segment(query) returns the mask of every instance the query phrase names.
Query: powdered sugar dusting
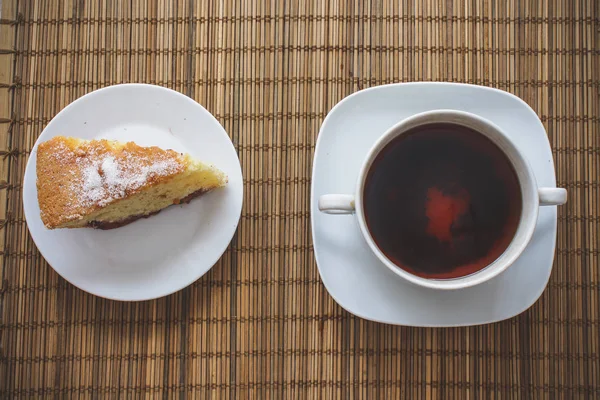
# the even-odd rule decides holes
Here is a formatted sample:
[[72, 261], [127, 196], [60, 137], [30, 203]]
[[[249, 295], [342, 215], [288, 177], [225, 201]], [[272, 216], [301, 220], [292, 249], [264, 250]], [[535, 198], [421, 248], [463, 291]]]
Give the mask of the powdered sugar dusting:
[[104, 196], [103, 184], [102, 179], [96, 166], [92, 165], [93, 166], [86, 167], [83, 171], [83, 200], [91, 202], [95, 202], [101, 200]]
[[82, 158], [77, 161], [82, 164], [82, 178], [79, 184], [80, 202], [83, 207], [94, 205], [104, 206], [114, 201], [125, 197], [128, 192], [135, 190], [145, 185], [150, 178], [170, 175], [176, 173], [180, 167], [177, 161], [173, 159], [166, 159], [154, 162], [137, 159], [128, 154], [123, 157], [116, 158], [111, 155], [106, 155], [91, 159]]
[[118, 166], [113, 156], [107, 156], [102, 162], [101, 166], [101, 170], [105, 177], [107, 182], [116, 183], [121, 181], [121, 178]]

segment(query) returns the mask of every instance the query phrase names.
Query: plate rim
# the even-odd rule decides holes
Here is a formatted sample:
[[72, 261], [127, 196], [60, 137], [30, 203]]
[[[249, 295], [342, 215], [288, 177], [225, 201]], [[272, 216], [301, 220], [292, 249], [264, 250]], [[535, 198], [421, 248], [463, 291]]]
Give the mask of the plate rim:
[[[321, 280], [328, 293], [338, 305], [351, 314], [363, 319], [384, 324], [403, 326], [434, 328], [448, 328], [484, 325], [503, 321], [514, 317], [526, 311], [537, 302], [547, 287], [553, 267], [553, 262], [548, 269], [543, 283], [531, 302], [515, 314], [499, 318], [490, 318], [474, 323], [453, 323], [449, 324], [429, 323], [416, 324], [372, 317], [352, 310], [344, 304], [325, 281], [322, 274], [319, 259], [315, 236], [316, 229], [315, 219], [318, 212], [316, 208], [315, 186], [316, 178], [316, 167], [315, 160], [319, 151], [322, 138], [322, 133], [326, 130], [331, 119], [335, 113], [341, 106], [355, 97], [361, 96], [368, 92], [408, 86], [442, 86], [458, 88], [467, 87], [475, 88], [483, 92], [487, 91], [509, 97], [515, 100], [533, 116], [537, 122], [539, 128], [545, 132], [545, 128], [535, 111], [521, 98], [509, 92], [496, 88], [474, 84], [451, 82], [414, 81], [393, 83], [369, 87], [352, 93], [345, 97], [335, 104], [327, 114], [321, 125], [315, 145], [311, 178], [310, 206], [311, 218], [311, 234], [313, 242], [313, 249], [317, 266]], [[556, 249], [557, 235], [557, 215], [554, 211], [552, 218], [553, 227], [549, 228], [553, 230], [551, 247], [554, 261]], [[552, 184], [544, 187], [556, 187], [556, 172], [554, 160], [551, 156], [550, 164], [552, 168]], [[545, 135], [546, 144], [551, 149], [549, 138]]]
[[[191, 285], [209, 272], [222, 257], [234, 238], [238, 229], [244, 202], [244, 188], [243, 173], [237, 150], [227, 132], [215, 116], [202, 105], [189, 96], [170, 88], [152, 84], [151, 83], [125, 83], [106, 86], [89, 92], [73, 100], [58, 112], [54, 116], [45, 126], [33, 145], [23, 173], [22, 200], [23, 212], [29, 234], [37, 249], [48, 265], [62, 278], [78, 289], [97, 297], [120, 302], [137, 302], [148, 301], [165, 297], [178, 292]], [[240, 176], [239, 187], [235, 189], [239, 194], [240, 200], [234, 226], [231, 232], [231, 237], [217, 253], [216, 259], [210, 261], [210, 266], [206, 271], [196, 274], [186, 283], [175, 286], [171, 289], [165, 290], [159, 293], [145, 296], [135, 296], [124, 298], [117, 296], [107, 295], [87, 288], [85, 289], [73, 282], [53, 266], [46, 256], [47, 252], [40, 247], [30, 226], [29, 220], [31, 212], [25, 207], [26, 197], [31, 201], [37, 201], [37, 199], [29, 199], [25, 188], [36, 184], [34, 179], [31, 183], [30, 175], [37, 177], [36, 172], [30, 172], [32, 162], [37, 155], [38, 146], [43, 140], [47, 140], [57, 135], [45, 137], [48, 128], [60, 115], [69, 111], [75, 104], [108, 91], [119, 90], [126, 87], [143, 88], [165, 92], [177, 96], [188, 102], [193, 106], [198, 107], [209, 116], [216, 123], [227, 140], [232, 152], [236, 158]]]

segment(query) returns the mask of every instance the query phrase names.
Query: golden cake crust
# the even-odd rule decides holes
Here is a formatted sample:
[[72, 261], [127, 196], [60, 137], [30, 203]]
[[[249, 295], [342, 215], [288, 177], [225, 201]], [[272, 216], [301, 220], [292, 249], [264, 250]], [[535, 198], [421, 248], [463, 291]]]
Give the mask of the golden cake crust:
[[87, 141], [69, 137], [57, 136], [39, 145], [37, 151], [37, 190], [42, 222], [49, 228], [55, 228], [67, 222], [79, 219], [106, 205], [114, 203], [154, 185], [169, 181], [172, 177], [184, 171], [189, 162], [189, 158], [171, 150], [164, 150], [157, 147], [141, 147], [132, 142], [121, 143], [104, 140]]

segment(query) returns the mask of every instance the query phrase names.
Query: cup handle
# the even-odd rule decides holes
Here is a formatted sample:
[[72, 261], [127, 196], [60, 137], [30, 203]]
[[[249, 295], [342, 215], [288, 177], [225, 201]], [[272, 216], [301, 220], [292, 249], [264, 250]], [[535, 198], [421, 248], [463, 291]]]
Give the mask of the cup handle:
[[325, 213], [329, 214], [340, 215], [347, 214], [351, 214], [355, 212], [355, 199], [353, 195], [335, 194], [329, 194], [320, 196], [318, 203], [319, 210]]
[[539, 188], [538, 191], [539, 198], [539, 202], [540, 206], [548, 206], [561, 205], [566, 203], [567, 199], [567, 193], [566, 189], [562, 188]]

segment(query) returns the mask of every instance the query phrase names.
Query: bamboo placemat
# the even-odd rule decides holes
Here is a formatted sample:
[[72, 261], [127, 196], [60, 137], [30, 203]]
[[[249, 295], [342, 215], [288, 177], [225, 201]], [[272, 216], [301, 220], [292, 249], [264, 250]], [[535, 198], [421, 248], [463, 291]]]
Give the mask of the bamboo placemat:
[[[286, 398], [600, 398], [599, 188], [600, 130], [600, 6], [596, 0], [554, 1], [398, 0], [334, 1], [195, 1], [191, 0], [119, 1], [0, 0], [0, 240], [1, 274], [0, 396], [4, 398], [37, 397], [172, 397], [281, 399]], [[466, 82], [501, 88], [522, 97], [541, 117], [553, 148], [559, 185], [569, 189], [569, 204], [560, 208], [556, 261], [548, 288], [533, 308], [508, 321], [485, 326], [450, 329], [422, 329], [382, 325], [362, 320], [342, 310], [327, 293], [317, 273], [310, 234], [309, 203], [312, 156], [320, 124], [328, 111], [345, 96], [366, 86], [420, 80]], [[30, 150], [46, 123], [69, 102], [95, 89], [122, 82], [145, 82], [171, 87], [199, 101], [221, 121], [238, 150], [245, 179], [245, 202], [239, 230], [227, 252], [209, 273], [188, 288], [161, 300], [138, 303], [120, 303], [93, 297], [68, 284], [45, 263], [29, 236], [22, 211], [22, 178]]]

